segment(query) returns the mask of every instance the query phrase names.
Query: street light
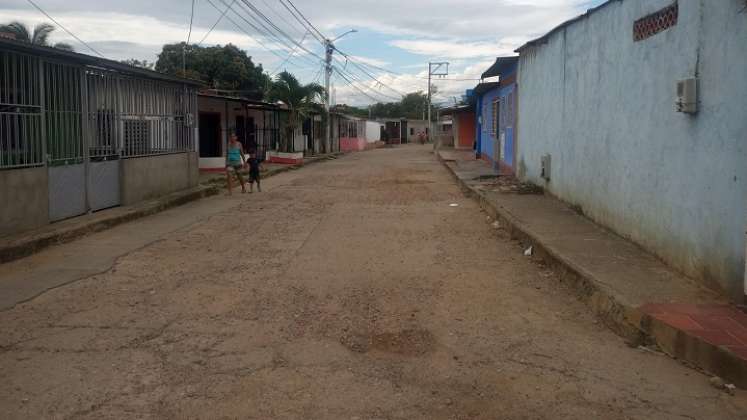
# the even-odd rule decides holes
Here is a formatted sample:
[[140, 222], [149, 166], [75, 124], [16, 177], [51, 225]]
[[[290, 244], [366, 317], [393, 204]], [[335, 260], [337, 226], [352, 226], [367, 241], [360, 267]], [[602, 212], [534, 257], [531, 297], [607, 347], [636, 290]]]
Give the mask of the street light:
[[333, 43], [343, 37], [351, 33], [355, 33], [359, 32], [355, 29], [352, 29], [338, 36], [329, 42], [332, 43]]

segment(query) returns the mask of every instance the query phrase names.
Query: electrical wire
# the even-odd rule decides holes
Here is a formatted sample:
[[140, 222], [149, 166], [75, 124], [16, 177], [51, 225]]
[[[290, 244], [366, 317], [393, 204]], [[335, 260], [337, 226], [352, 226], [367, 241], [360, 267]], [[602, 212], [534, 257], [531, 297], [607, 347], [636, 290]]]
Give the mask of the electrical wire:
[[[327, 37], [320, 32], [298, 9], [291, 0], [280, 0], [281, 4], [283, 4], [286, 8], [304, 27], [308, 26], [307, 30], [308, 29], [312, 30], [316, 35], [314, 35], [318, 41], [324, 44], [327, 38]], [[291, 6], [293, 10], [285, 3], [287, 2]]]
[[[270, 19], [265, 15], [248, 0], [241, 0], [241, 2], [245, 4], [257, 16], [269, 25], [270, 25], [271, 29], [268, 28], [268, 31], [272, 32], [273, 29], [282, 36], [293, 44], [309, 54], [323, 60], [323, 57], [322, 57], [303, 46], [302, 44], [296, 41], [284, 31], [280, 28]], [[263, 27], [267, 28], [266, 26], [260, 22]]]
[[272, 11], [273, 14], [278, 17], [284, 22], [298, 34], [305, 35], [308, 31], [304, 26], [300, 29], [279, 12], [266, 0], [261, 0], [264, 5], [266, 6], [268, 10]]
[[229, 9], [237, 0], [232, 0], [232, 3], [228, 6], [230, 7], [226, 7], [219, 17], [209, 30], [204, 36], [198, 44], [198, 46], [201, 46], [207, 38], [213, 31], [222, 20], [225, 16]]
[[[230, 16], [226, 15], [225, 18], [229, 20], [232, 24], [241, 31], [245, 33], [248, 37], [254, 41], [264, 49], [270, 53], [276, 56], [282, 60], [287, 58], [276, 51], [269, 48], [262, 42], [256, 39], [254, 35], [249, 32], [242, 26], [237, 22]], [[222, 10], [211, 0], [205, 0], [219, 12]], [[304, 68], [304, 66], [294, 61], [289, 59], [287, 62], [294, 65], [299, 68]]]
[[191, 13], [190, 20], [188, 37], [185, 45], [189, 45], [191, 38], [192, 31], [193, 25], [194, 14], [195, 6], [195, 1], [197, 0], [192, 0], [191, 7]]
[[[280, 63], [276, 68], [275, 70], [269, 73], [270, 75], [271, 76], [278, 72], [279, 69], [284, 66], [289, 59], [296, 53], [296, 49], [294, 47], [294, 50], [289, 54], [287, 58]], [[309, 32], [306, 32], [302, 38], [300, 43], [303, 43], [308, 35], [309, 35]]]
[[[367, 89], [382, 97], [390, 100], [399, 101], [401, 100], [403, 95], [399, 97], [395, 97], [376, 90], [368, 85], [368, 84], [359, 77], [353, 73], [343, 68], [343, 70], [347, 76], [354, 81], [358, 83]], [[340, 72], [339, 68], [335, 69]]]
[[[245, 16], [239, 13], [232, 7], [230, 8], [235, 14], [256, 31], [267, 39], [274, 39], [276, 42], [278, 47], [283, 48], [288, 52], [293, 52], [293, 47], [276, 35], [254, 15], [247, 8], [243, 3], [239, 3], [236, 5], [253, 20], [264, 29], [262, 29], [248, 20]], [[317, 63], [312, 59], [304, 55], [299, 55], [297, 58], [305, 60], [312, 65], [316, 66]], [[224, 4], [226, 4], [225, 0], [219, 0]], [[286, 58], [282, 56], [278, 56], [282, 59]], [[322, 57], [316, 56], [320, 59]]]
[[43, 14], [59, 27], [83, 45], [85, 46], [99, 56], [103, 58], [107, 58], [87, 43], [78, 37], [70, 31], [57, 21], [39, 6], [35, 2], [31, 0], [27, 0], [28, 4], [29, 3]]
[[349, 79], [335, 68], [333, 70], [339, 74], [342, 78], [347, 84], [355, 89], [368, 98], [375, 102], [381, 102], [380, 100], [370, 95], [358, 87], [353, 84]]

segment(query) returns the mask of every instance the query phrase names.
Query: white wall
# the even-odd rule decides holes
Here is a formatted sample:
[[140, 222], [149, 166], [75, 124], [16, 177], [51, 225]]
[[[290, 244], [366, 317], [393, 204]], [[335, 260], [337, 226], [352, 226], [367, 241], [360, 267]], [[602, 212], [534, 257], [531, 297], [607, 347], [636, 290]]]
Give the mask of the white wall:
[[[633, 21], [671, 4], [673, 0], [626, 0], [612, 2], [593, 14], [550, 36], [548, 43], [522, 51], [519, 76], [518, 176], [543, 186], [562, 199], [581, 206], [586, 215], [645, 246], [681, 270], [712, 285], [718, 284], [736, 299], [744, 293], [745, 219], [747, 208], [747, 39], [747, 14], [739, 13], [744, 7], [744, 0], [680, 0], [678, 25], [643, 41], [633, 42]], [[675, 112], [674, 103], [676, 80], [699, 75], [701, 94], [700, 113], [695, 117]], [[548, 184], [540, 178], [540, 159], [543, 154], [552, 154], [552, 179]]]
[[371, 121], [366, 121], [365, 130], [365, 136], [368, 143], [374, 143], [381, 140], [381, 130], [382, 124], [377, 122]]

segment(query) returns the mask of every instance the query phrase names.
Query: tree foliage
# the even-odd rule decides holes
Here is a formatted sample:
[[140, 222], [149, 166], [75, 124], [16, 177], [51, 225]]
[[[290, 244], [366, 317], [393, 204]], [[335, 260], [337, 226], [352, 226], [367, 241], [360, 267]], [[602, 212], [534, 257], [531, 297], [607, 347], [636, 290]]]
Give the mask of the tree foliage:
[[[183, 42], [176, 44], [168, 44], [164, 46], [155, 65], [155, 70], [164, 73], [200, 80], [213, 89], [235, 91], [244, 97], [251, 99], [263, 99], [264, 93], [270, 82], [269, 76], [264, 73], [261, 65], [255, 65], [250, 56], [246, 52], [231, 44], [220, 46], [203, 47], [196, 45], [187, 45]], [[182, 54], [185, 50], [186, 71], [182, 71]]]
[[[421, 91], [406, 94], [399, 102], [381, 103], [377, 103], [370, 106], [370, 114], [372, 118], [396, 118], [419, 119], [427, 118], [428, 100], [427, 93]], [[364, 108], [347, 107], [351, 113], [357, 116], [364, 117], [369, 117], [369, 110]], [[434, 85], [432, 89], [433, 94], [437, 93]], [[433, 107], [431, 112], [435, 114]]]
[[0, 32], [10, 33], [16, 40], [29, 43], [40, 46], [49, 46], [68, 51], [74, 51], [73, 47], [66, 43], [57, 43], [50, 45], [49, 40], [50, 35], [57, 29], [52, 24], [46, 23], [40, 23], [36, 25], [32, 31], [28, 26], [21, 22], [17, 21], [14, 21], [7, 24], [0, 25]]
[[145, 60], [134, 59], [136, 58], [132, 58], [125, 60], [121, 60], [121, 63], [126, 64], [131, 66], [145, 69], [152, 70], [155, 68], [155, 62], [153, 62], [143, 59]]
[[271, 101], [284, 103], [288, 108], [289, 114], [285, 129], [285, 133], [281, 150], [290, 150], [296, 130], [301, 122], [302, 118], [306, 117], [313, 111], [321, 111], [321, 105], [322, 98], [326, 91], [324, 87], [316, 83], [312, 83], [304, 85], [300, 83], [296, 77], [286, 71], [278, 74], [272, 83], [268, 93], [268, 97]]

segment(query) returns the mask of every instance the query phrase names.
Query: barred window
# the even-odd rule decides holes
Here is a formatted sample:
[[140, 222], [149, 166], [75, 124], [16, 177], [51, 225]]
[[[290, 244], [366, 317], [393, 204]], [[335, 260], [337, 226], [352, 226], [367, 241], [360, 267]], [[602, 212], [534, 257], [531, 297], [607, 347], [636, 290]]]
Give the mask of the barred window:
[[641, 41], [651, 37], [673, 26], [677, 25], [678, 21], [678, 3], [675, 2], [674, 4], [649, 15], [637, 20], [634, 24], [633, 36], [635, 42]]

